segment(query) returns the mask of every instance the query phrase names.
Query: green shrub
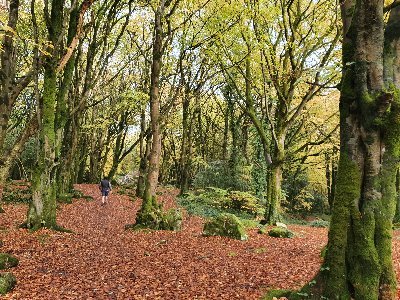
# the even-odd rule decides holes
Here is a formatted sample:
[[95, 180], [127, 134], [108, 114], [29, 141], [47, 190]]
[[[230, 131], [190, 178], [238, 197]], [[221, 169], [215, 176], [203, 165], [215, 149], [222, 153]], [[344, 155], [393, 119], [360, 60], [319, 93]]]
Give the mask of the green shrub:
[[14, 275], [11, 273], [1, 273], [0, 276], [0, 294], [3, 295], [4, 295], [9, 292], [13, 289], [16, 283], [16, 279]]
[[262, 214], [264, 209], [258, 198], [247, 192], [233, 191], [229, 192], [223, 189], [211, 187], [207, 187], [204, 192], [199, 194], [198, 192], [193, 193], [187, 193], [181, 197], [180, 197], [178, 201], [181, 206], [185, 207], [189, 214], [198, 215], [205, 217], [213, 217], [217, 216], [221, 213], [225, 212], [234, 214], [242, 218], [251, 219], [258, 214]]
[[268, 235], [272, 237], [283, 238], [292, 238], [294, 235], [294, 233], [289, 230], [285, 228], [279, 227], [275, 227], [268, 231]]
[[262, 215], [263, 211], [263, 207], [260, 204], [257, 198], [251, 194], [247, 192], [235, 191], [231, 191], [227, 196], [225, 201], [223, 205], [226, 207], [240, 211], [248, 212], [248, 213], [256, 215], [261, 213]]
[[71, 193], [67, 193], [63, 194], [57, 195], [57, 202], [67, 204], [72, 204], [73, 202], [72, 200], [74, 195]]
[[19, 262], [17, 258], [15, 256], [5, 253], [0, 253], [0, 270], [8, 269], [9, 268], [15, 267], [17, 266]]
[[229, 161], [214, 161], [207, 163], [203, 162], [200, 171], [195, 175], [193, 183], [194, 187], [199, 188], [204, 188], [210, 186], [217, 187], [223, 189], [232, 189], [236, 190], [245, 191], [253, 190], [252, 181], [252, 167], [246, 164], [246, 160], [240, 159], [234, 167]]
[[239, 219], [235, 215], [226, 213], [218, 216], [210, 220], [204, 224], [203, 231], [203, 235], [208, 236], [224, 236], [240, 240], [246, 240], [248, 237], [246, 233], [243, 225]]
[[320, 219], [316, 219], [318, 220], [315, 220], [311, 222], [310, 221], [310, 226], [313, 227], [325, 228], [329, 227], [330, 224], [329, 221], [327, 221]]
[[30, 187], [23, 184], [13, 185], [15, 184], [8, 184], [4, 186], [2, 200], [7, 203], [30, 203], [32, 200], [32, 193]]

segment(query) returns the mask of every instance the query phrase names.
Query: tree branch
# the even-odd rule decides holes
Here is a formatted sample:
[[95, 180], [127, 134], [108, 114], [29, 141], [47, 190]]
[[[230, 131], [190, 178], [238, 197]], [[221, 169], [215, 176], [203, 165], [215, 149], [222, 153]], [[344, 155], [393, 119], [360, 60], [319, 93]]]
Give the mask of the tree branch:
[[96, 0], [84, 0], [81, 5], [79, 14], [76, 34], [73, 38], [66, 52], [60, 61], [57, 67], [56, 71], [59, 72], [64, 68], [68, 61], [71, 57], [77, 45], [83, 30], [82, 31], [83, 28], [84, 16], [86, 12], [93, 3]]

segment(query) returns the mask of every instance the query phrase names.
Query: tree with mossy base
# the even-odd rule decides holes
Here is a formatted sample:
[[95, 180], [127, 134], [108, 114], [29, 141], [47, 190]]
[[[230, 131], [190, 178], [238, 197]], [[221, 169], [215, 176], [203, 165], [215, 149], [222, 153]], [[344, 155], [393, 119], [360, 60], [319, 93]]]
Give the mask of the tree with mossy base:
[[392, 258], [392, 223], [396, 202], [396, 175], [400, 158], [400, 6], [387, 8], [390, 14], [386, 25], [384, 14], [384, 0], [350, 0], [341, 2], [343, 25], [343, 74], [341, 83], [340, 114], [341, 144], [337, 183], [326, 255], [323, 264], [315, 278], [300, 291], [291, 293], [288, 299], [297, 299], [304, 294], [303, 299], [335, 299], [392, 300], [396, 299], [396, 281]]
[[[161, 139], [160, 116], [160, 96], [159, 85], [162, 62], [162, 57], [167, 44], [164, 44], [164, 30], [163, 26], [164, 22], [172, 16], [177, 4], [179, 0], [172, 1], [160, 0], [157, 8], [155, 11], [154, 27], [155, 25], [155, 35], [153, 45], [153, 51], [151, 71], [150, 96], [150, 115], [152, 139], [146, 183], [142, 206], [137, 215], [135, 227], [138, 228], [163, 229], [171, 229], [167, 224], [174, 221], [172, 216], [176, 216], [176, 224], [180, 223], [181, 217], [179, 212], [163, 212], [162, 207], [157, 203], [156, 196], [156, 188], [158, 184], [159, 168], [159, 164], [161, 152]], [[166, 10], [171, 9], [171, 11]]]

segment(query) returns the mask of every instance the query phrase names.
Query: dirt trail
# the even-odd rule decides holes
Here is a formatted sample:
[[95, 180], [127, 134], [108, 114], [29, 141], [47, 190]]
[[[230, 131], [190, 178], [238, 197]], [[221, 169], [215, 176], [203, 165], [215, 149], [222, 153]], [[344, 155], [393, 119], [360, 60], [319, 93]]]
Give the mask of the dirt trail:
[[[185, 217], [183, 230], [179, 232], [133, 232], [124, 230], [124, 225], [134, 222], [136, 212], [140, 206], [140, 200], [132, 201], [127, 197], [112, 193], [108, 206], [100, 207], [100, 197], [96, 185], [79, 185], [77, 188], [94, 197], [95, 201], [77, 200], [71, 205], [61, 205], [58, 211], [58, 224], [75, 231], [73, 234], [60, 233], [43, 230], [33, 233], [15, 227], [25, 219], [26, 205], [5, 205], [6, 214], [0, 215], [0, 240], [5, 241], [1, 250], [15, 254], [20, 260], [20, 265], [13, 270], [18, 282], [15, 291], [2, 298], [7, 299], [240, 299], [258, 299], [267, 288], [297, 288], [309, 280], [319, 268], [320, 260], [319, 251], [326, 242], [326, 230], [297, 226], [291, 228], [299, 234], [292, 240], [270, 238], [251, 231], [249, 240], [244, 242], [218, 237], [205, 238], [201, 236], [202, 220], [196, 217]], [[164, 190], [160, 198], [168, 208], [174, 204], [174, 191]]]

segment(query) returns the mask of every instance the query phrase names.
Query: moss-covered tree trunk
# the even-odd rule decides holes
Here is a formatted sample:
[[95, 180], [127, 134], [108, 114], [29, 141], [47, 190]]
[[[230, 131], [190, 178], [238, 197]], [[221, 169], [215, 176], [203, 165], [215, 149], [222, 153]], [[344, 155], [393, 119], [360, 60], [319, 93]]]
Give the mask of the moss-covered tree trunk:
[[[68, 96], [72, 82], [76, 59], [75, 53], [72, 53], [71, 57], [66, 64], [64, 71], [63, 78], [57, 96], [55, 125], [56, 141], [56, 159], [59, 163], [57, 170], [57, 194], [62, 195], [70, 193], [73, 188], [73, 184], [72, 180], [74, 171], [72, 167], [73, 157], [75, 153], [77, 145], [76, 137], [74, 135], [75, 131], [73, 118], [76, 116], [69, 115], [74, 106], [73, 103], [74, 99]], [[74, 7], [71, 12], [69, 21], [67, 42], [68, 46], [72, 41], [77, 33], [78, 19], [78, 6], [76, 2]]]
[[395, 223], [399, 223], [400, 221], [400, 169], [398, 169], [396, 175], [396, 206], [395, 215], [393, 221]]
[[14, 33], [16, 30], [19, 14], [19, 0], [11, 0], [10, 2], [8, 20], [7, 26], [11, 29], [4, 36], [2, 42], [2, 49], [0, 55], [1, 62], [0, 79], [0, 154], [2, 152], [7, 131], [10, 115], [14, 99], [10, 99], [15, 82], [16, 62], [16, 49], [14, 45]]
[[282, 172], [284, 156], [284, 151], [285, 135], [281, 133], [277, 138], [279, 144], [274, 146], [273, 159], [273, 163], [269, 167], [269, 171], [267, 177], [267, 187], [266, 208], [264, 217], [265, 221], [269, 224], [275, 224], [281, 220], [281, 213], [280, 209], [281, 205], [282, 195], [281, 188], [282, 190]]
[[165, 1], [161, 0], [160, 3], [155, 12], [155, 33], [153, 45], [153, 53], [151, 69], [150, 94], [150, 118], [152, 138], [151, 151], [150, 149], [148, 169], [146, 179], [146, 184], [143, 199], [142, 206], [136, 218], [136, 224], [147, 225], [153, 221], [147, 219], [152, 210], [157, 209], [156, 194], [156, 189], [158, 184], [159, 166], [161, 151], [161, 136], [159, 120], [160, 114], [160, 105], [159, 84], [162, 62], [163, 37], [162, 20], [164, 16]]
[[313, 286], [309, 292], [313, 299], [319, 299], [320, 294], [330, 299], [396, 299], [396, 280], [393, 267], [392, 254], [392, 221], [394, 214], [396, 198], [395, 182], [400, 156], [400, 134], [399, 61], [400, 7], [392, 11], [384, 34], [383, 1], [378, 0], [368, 1], [342, 1], [342, 12], [344, 27], [343, 52], [343, 72], [340, 103], [341, 144], [337, 183], [327, 251], [324, 263], [316, 278], [317, 284]]
[[59, 38], [62, 32], [64, 0], [53, 0], [51, 7], [51, 16], [47, 25], [49, 34], [49, 39], [54, 47], [52, 52], [52, 56], [47, 57], [44, 64], [44, 73], [43, 96], [38, 108], [39, 120], [39, 130], [37, 163], [33, 171], [32, 182], [32, 201], [29, 208], [27, 219], [27, 224], [29, 228], [37, 229], [41, 227], [56, 228], [56, 184], [55, 151], [56, 142], [55, 131], [55, 110], [57, 94], [57, 59], [59, 55]]

